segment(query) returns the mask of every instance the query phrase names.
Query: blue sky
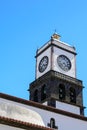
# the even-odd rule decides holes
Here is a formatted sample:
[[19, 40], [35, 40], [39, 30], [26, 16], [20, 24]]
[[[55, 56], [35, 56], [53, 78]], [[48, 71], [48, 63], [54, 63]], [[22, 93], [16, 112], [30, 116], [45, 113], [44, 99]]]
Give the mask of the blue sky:
[[[41, 47], [41, 46], [49, 40], [51, 35], [53, 34], [55, 29], [61, 36], [61, 41], [63, 41], [71, 45], [76, 47], [77, 54], [77, 78], [82, 80], [83, 82], [83, 86], [85, 87], [83, 92], [84, 96], [84, 106], [86, 106], [87, 107], [87, 74], [87, 0], [13, 0], [0, 0], [0, 91], [8, 94], [22, 98], [28, 99], [28, 92], [27, 90], [30, 82], [32, 82], [35, 78], [35, 58], [34, 58], [37, 48]], [[85, 115], [87, 116], [87, 108], [85, 111]]]

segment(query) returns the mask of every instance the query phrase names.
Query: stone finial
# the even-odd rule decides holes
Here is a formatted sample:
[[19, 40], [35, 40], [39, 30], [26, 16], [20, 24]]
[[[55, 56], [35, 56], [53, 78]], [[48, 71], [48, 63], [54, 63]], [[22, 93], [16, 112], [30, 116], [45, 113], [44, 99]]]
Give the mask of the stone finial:
[[51, 37], [51, 38], [59, 40], [61, 36], [56, 33], [54, 33]]

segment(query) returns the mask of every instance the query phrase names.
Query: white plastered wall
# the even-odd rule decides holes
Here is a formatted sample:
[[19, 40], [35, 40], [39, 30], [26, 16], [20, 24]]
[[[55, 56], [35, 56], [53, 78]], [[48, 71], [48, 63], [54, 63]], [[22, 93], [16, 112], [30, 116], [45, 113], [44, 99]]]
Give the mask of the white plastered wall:
[[7, 125], [0, 124], [0, 130], [25, 130], [21, 128], [14, 127]]
[[62, 110], [70, 112], [76, 114], [80, 115], [80, 108], [77, 106], [76, 106], [69, 104], [57, 101], [56, 102], [56, 108]]
[[[25, 110], [28, 109], [34, 111], [39, 114], [41, 118], [41, 122], [43, 122], [43, 124], [42, 125], [47, 127], [47, 125], [50, 121], [50, 118], [54, 118], [55, 119], [55, 123], [59, 130], [74, 130], [72, 129], [77, 130], [87, 130], [87, 121], [85, 121], [75, 118], [64, 115], [50, 111], [49, 111], [35, 107], [27, 105], [26, 105], [19, 103], [11, 101], [10, 101], [3, 99], [4, 103], [8, 103], [12, 105], [21, 107]], [[4, 112], [3, 115], [4, 117]], [[29, 116], [28, 117], [29, 119]], [[19, 121], [19, 118], [18, 119]]]

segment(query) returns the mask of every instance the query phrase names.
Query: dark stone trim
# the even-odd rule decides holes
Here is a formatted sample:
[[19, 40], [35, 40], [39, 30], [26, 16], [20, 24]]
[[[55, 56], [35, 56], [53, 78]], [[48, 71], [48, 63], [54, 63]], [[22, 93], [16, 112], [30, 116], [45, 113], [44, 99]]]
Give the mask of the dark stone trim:
[[[61, 49], [71, 53], [75, 55], [77, 55], [77, 53], [71, 51], [65, 48], [58, 46], [51, 42], [51, 43], [40, 52], [36, 54], [35, 59], [37, 57], [50, 47], [53, 46], [54, 46]], [[41, 48], [40, 47], [40, 49], [41, 49]]]
[[65, 81], [67, 81], [71, 83], [79, 86], [83, 88], [82, 83], [82, 81], [77, 79], [64, 74], [57, 72], [53, 70], [48, 71], [46, 74], [45, 74], [34, 81], [30, 84], [30, 88], [32, 86], [36, 86], [36, 84], [41, 82], [42, 81], [46, 79], [47, 80], [49, 78], [53, 78], [51, 77], [61, 79]]
[[69, 112], [68, 112], [54, 108], [55, 107], [46, 106], [36, 102], [30, 101], [16, 97], [12, 96], [6, 94], [0, 93], [0, 97], [5, 99], [8, 100], [14, 101], [20, 103], [31, 106], [35, 107], [49, 111], [53, 112], [64, 115], [74, 118], [82, 120], [87, 121], [87, 117], [81, 116], [83, 115], [79, 115]]

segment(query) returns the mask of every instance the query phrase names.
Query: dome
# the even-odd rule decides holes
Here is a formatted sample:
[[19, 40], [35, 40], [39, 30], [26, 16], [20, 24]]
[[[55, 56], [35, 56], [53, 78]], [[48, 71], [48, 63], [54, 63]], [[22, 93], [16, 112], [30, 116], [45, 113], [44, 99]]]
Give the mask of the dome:
[[11, 102], [5, 102], [1, 101], [0, 104], [0, 114], [1, 116], [13, 119], [22, 121], [27, 122], [38, 125], [43, 126], [45, 126], [41, 117], [38, 113], [33, 110], [29, 109], [31, 108], [26, 108], [27, 106], [20, 104], [22, 105], [18, 104], [18, 105]]

